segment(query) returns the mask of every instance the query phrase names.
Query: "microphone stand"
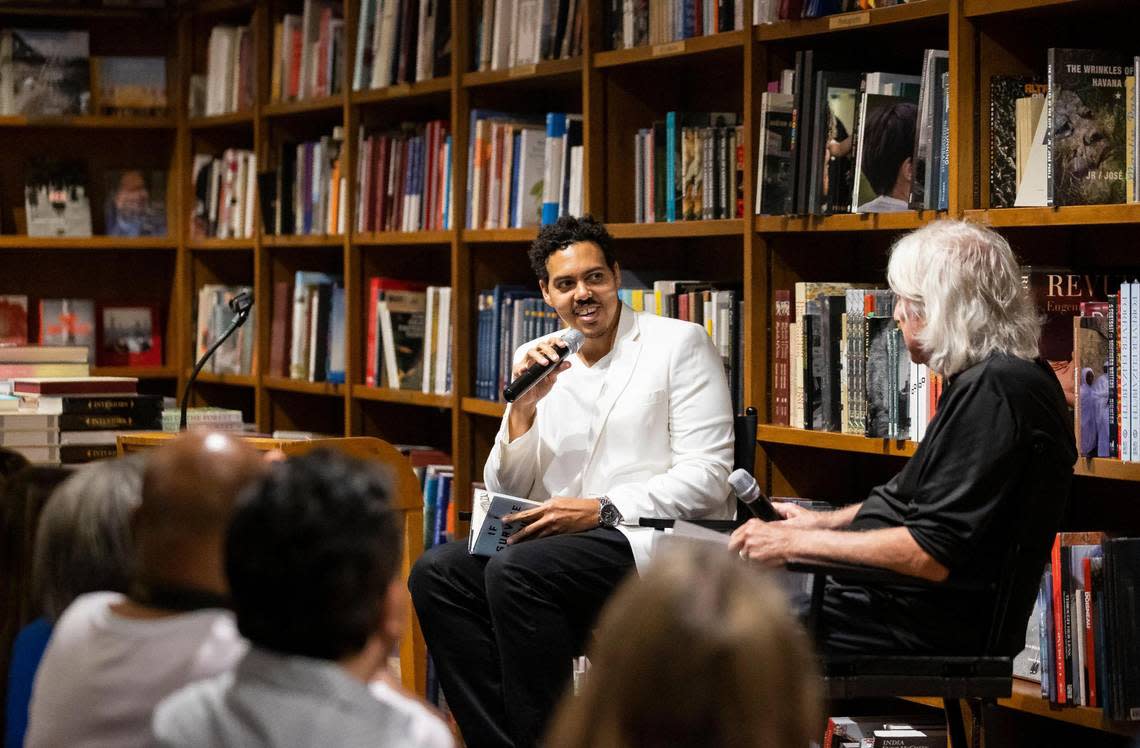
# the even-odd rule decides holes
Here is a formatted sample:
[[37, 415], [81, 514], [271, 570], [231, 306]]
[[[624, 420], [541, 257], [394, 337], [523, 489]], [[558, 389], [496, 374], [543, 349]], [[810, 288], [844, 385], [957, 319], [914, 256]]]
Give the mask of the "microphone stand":
[[254, 302], [251, 294], [243, 291], [229, 301], [229, 307], [236, 315], [228, 327], [210, 347], [198, 361], [187, 382], [182, 398], [180, 408], [180, 423], [179, 430], [184, 432], [187, 428], [187, 414], [190, 394], [198, 375], [203, 367], [221, 345], [239, 328], [245, 323], [248, 318]]

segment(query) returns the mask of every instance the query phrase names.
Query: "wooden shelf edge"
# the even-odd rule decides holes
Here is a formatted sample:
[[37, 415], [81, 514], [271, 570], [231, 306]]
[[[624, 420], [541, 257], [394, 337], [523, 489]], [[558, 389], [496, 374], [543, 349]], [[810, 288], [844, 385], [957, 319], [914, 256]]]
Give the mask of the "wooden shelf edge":
[[303, 114], [326, 112], [335, 112], [343, 108], [345, 99], [343, 92], [319, 98], [282, 102], [273, 102], [263, 107], [261, 111], [262, 115], [268, 118], [277, 118]]
[[658, 238], [674, 238], [743, 235], [745, 223], [742, 219], [724, 219], [720, 220], [692, 221], [653, 223], [607, 223], [607, 228], [613, 237], [619, 239]]
[[1011, 13], [1026, 10], [1037, 10], [1044, 7], [1070, 5], [1075, 5], [1078, 0], [963, 0], [963, 14], [968, 17], [975, 17]]
[[538, 235], [538, 227], [529, 227], [527, 228], [493, 229], [463, 229], [462, 234], [463, 241], [470, 243], [494, 243], [517, 242], [532, 242]]
[[104, 236], [80, 237], [38, 237], [5, 235], [0, 237], [0, 249], [18, 249], [22, 248], [42, 250], [60, 249], [65, 250], [87, 249], [92, 250], [177, 250], [178, 243], [175, 239], [164, 237], [126, 237]]
[[101, 115], [90, 115], [47, 117], [42, 117], [19, 115], [0, 116], [0, 127], [90, 129], [106, 129], [110, 130], [133, 129], [153, 129], [174, 130], [177, 126], [177, 121], [172, 117], [121, 116]]
[[338, 234], [331, 234], [327, 235], [265, 235], [262, 239], [264, 246], [278, 248], [282, 247], [339, 248], [343, 247], [346, 235]]
[[177, 368], [172, 366], [154, 367], [106, 366], [92, 366], [91, 375], [96, 376], [136, 377], [141, 380], [146, 379], [170, 379], [177, 378]]
[[187, 242], [187, 248], [192, 251], [252, 251], [254, 247], [254, 239], [199, 239]]
[[266, 390], [282, 391], [321, 396], [340, 397], [344, 396], [344, 389], [345, 385], [336, 383], [322, 382], [312, 382], [305, 380], [299, 380], [283, 377], [273, 377], [267, 376], [262, 378], [262, 383]]
[[1101, 224], [1140, 224], [1140, 203], [1128, 203], [1126, 204], [1047, 207], [1032, 207], [968, 210], [964, 211], [964, 218], [983, 224], [996, 227], [1038, 227]]
[[776, 23], [756, 26], [754, 35], [755, 41], [766, 42], [883, 26], [949, 16], [949, 0], [922, 0], [922, 1], [887, 7], [845, 13], [810, 19], [780, 21]]
[[246, 125], [252, 126], [254, 122], [254, 113], [250, 111], [241, 111], [222, 114], [188, 118], [188, 129], [196, 130], [231, 127]]
[[1086, 707], [1062, 707], [1051, 705], [1048, 700], [1041, 698], [1039, 684], [1014, 678], [1012, 695], [1008, 698], [997, 699], [998, 705], [1013, 710], [1088, 728], [1129, 736], [1135, 735], [1135, 723], [1120, 723], [1105, 719], [1103, 709]]
[[763, 424], [757, 428], [757, 442], [763, 444], [780, 444], [886, 456], [907, 457], [912, 456], [918, 445], [909, 441], [865, 437], [857, 435], [806, 430], [783, 426]]
[[1074, 475], [1112, 480], [1140, 482], [1140, 463], [1124, 462], [1118, 459], [1102, 458], [1092, 458], [1080, 457], [1074, 467]]
[[453, 399], [451, 395], [439, 395], [407, 390], [395, 390], [387, 388], [371, 387], [364, 385], [352, 385], [351, 392], [353, 398], [363, 400], [404, 404], [445, 409], [451, 409], [453, 405]]
[[360, 105], [449, 92], [451, 87], [451, 77], [441, 77], [419, 82], [399, 84], [382, 88], [353, 91], [350, 95], [350, 103]]
[[507, 69], [464, 73], [462, 77], [462, 87], [471, 88], [501, 84], [513, 84], [523, 81], [557, 77], [581, 72], [584, 58], [580, 56], [575, 58], [545, 61], [535, 64], [518, 66]]
[[[256, 376], [248, 375], [218, 374], [206, 372], [201, 372], [197, 379], [197, 383], [203, 383], [215, 385], [222, 385], [238, 387], [255, 388], [257, 384]], [[191, 371], [187, 370], [185, 373], [186, 378], [189, 378]]]
[[651, 63], [659, 60], [698, 55], [725, 49], [742, 48], [747, 36], [744, 31], [729, 31], [661, 44], [647, 45], [625, 49], [605, 51], [593, 55], [593, 67], [602, 68]]
[[453, 240], [455, 232], [451, 230], [430, 230], [432, 231], [355, 233], [351, 235], [351, 244], [358, 246], [426, 245], [431, 244], [448, 245]]
[[471, 414], [497, 418], [501, 419], [505, 412], [506, 408], [506, 403], [488, 401], [480, 398], [464, 397], [461, 402], [461, 407], [463, 412]]
[[918, 228], [929, 222], [948, 215], [946, 211], [906, 211], [895, 213], [861, 213], [837, 214], [821, 216], [811, 215], [783, 215], [779, 216], [759, 215], [753, 217], [754, 230], [758, 233], [794, 233], [805, 232], [910, 230]]

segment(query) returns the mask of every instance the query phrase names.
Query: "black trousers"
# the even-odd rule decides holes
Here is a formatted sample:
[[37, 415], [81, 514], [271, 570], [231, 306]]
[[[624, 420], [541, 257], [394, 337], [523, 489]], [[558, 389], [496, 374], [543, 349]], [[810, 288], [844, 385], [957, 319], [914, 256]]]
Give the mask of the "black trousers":
[[416, 563], [408, 579], [412, 599], [449, 706], [468, 746], [533, 746], [541, 738], [552, 711], [570, 682], [572, 659], [583, 652], [597, 615], [617, 584], [635, 567], [632, 552], [625, 536], [615, 529], [599, 528], [580, 533], [539, 538], [511, 546], [492, 558], [470, 556], [463, 541], [429, 549]]

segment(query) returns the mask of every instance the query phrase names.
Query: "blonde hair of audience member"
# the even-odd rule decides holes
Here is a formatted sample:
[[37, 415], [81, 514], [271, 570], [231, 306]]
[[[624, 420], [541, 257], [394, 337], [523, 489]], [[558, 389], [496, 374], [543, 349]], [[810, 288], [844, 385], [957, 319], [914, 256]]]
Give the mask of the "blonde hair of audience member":
[[801, 748], [820, 732], [822, 721], [819, 679], [807, 635], [791, 613], [781, 590], [761, 571], [742, 563], [722, 548], [680, 546], [663, 554], [641, 578], [631, 574], [602, 613], [583, 688], [564, 700], [554, 720], [546, 748], [703, 746], [709, 748]]

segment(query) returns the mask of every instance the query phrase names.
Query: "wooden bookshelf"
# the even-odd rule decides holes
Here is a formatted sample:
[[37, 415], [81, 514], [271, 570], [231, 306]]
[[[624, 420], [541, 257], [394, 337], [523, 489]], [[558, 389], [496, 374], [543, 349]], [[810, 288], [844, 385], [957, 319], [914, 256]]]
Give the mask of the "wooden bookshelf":
[[148, 379], [174, 379], [178, 377], [177, 369], [172, 366], [153, 367], [105, 366], [92, 366], [91, 371], [91, 376], [136, 377], [141, 380]]
[[[475, 293], [498, 284], [535, 282], [521, 250], [537, 236], [537, 228], [478, 230], [465, 228], [469, 117], [476, 106], [516, 112], [582, 112], [584, 210], [608, 222], [624, 265], [688, 277], [736, 281], [744, 292], [744, 401], [771, 417], [771, 294], [800, 280], [881, 279], [892, 238], [945, 216], [981, 221], [1002, 230], [1028, 259], [1081, 258], [1086, 237], [1099, 230], [1136, 238], [1140, 205], [987, 210], [988, 121], [983, 90], [991, 74], [1043, 72], [1046, 47], [1109, 45], [1071, 19], [1096, 30], [1099, 14], [1121, 18], [1132, 8], [1126, 0], [927, 0], [822, 18], [753, 26], [750, 2], [744, 2], [745, 30], [632, 49], [606, 50], [603, 0], [584, 0], [583, 49], [579, 57], [496, 71], [472, 72], [473, 4], [450, 0], [453, 36], [450, 71], [431, 80], [351, 92], [359, 0], [342, 0], [347, 64], [339, 95], [301, 102], [271, 102], [269, 62], [274, 22], [301, 3], [259, 3], [252, 0], [192, 0], [171, 11], [48, 6], [0, 7], [0, 19], [19, 19], [22, 25], [96, 26], [108, 19], [155, 26], [154, 36], [137, 42], [141, 50], [170, 57], [172, 118], [75, 117], [47, 120], [0, 116], [9, 153], [43, 150], [47, 138], [65, 154], [129, 161], [135, 154], [169, 172], [168, 238], [40, 238], [0, 235], [0, 253], [16, 259], [33, 250], [45, 271], [26, 281], [19, 272], [0, 275], [0, 293], [131, 299], [143, 287], [164, 298], [164, 367], [130, 371], [170, 394], [179, 394], [194, 363], [194, 305], [202, 283], [249, 284], [258, 303], [254, 376], [201, 374], [194, 404], [240, 408], [262, 433], [280, 429], [378, 436], [397, 443], [430, 443], [453, 454], [457, 496], [469, 496], [506, 406], [473, 397], [476, 354]], [[874, 58], [877, 69], [918, 73], [921, 50], [931, 45], [951, 51], [950, 210], [869, 215], [753, 216], [761, 93], [800, 50], [813, 49]], [[333, 126], [343, 126], [348, 236], [269, 236], [258, 225], [254, 238], [191, 240], [188, 218], [193, 200], [193, 155], [246, 147], [258, 155], [258, 171], [274, 170], [280, 143], [330, 133]], [[633, 221], [632, 134], [669, 111], [735, 111], [741, 113], [744, 136], [744, 219], [638, 224]], [[443, 231], [355, 233], [358, 128], [386, 127], [446, 118], [452, 140], [452, 229]], [[364, 386], [368, 277], [384, 275], [453, 287], [453, 394], [443, 396]], [[346, 288], [346, 384], [309, 383], [268, 375], [274, 286], [301, 269], [343, 274]], [[817, 477], [833, 479], [829, 487], [857, 493], [870, 487], [870, 475], [914, 452], [915, 444], [765, 425], [758, 428], [758, 477], [771, 495], [811, 494]], [[208, 117], [188, 117], [189, 77], [203, 71], [209, 27], [222, 23], [250, 24], [256, 60], [254, 104], [250, 110]], [[1095, 459], [1077, 464], [1079, 491], [1140, 481], [1140, 465]], [[1004, 707], [1113, 734], [1095, 710], [1053, 710], [1019, 691]], [[6, 162], [0, 227], [11, 232], [22, 180]], [[1119, 22], [1097, 32], [1130, 49], [1132, 27]], [[1132, 523], [1140, 509], [1124, 512]]]

